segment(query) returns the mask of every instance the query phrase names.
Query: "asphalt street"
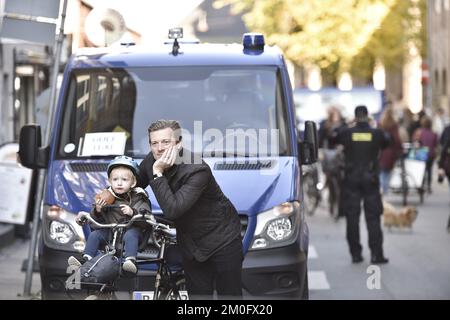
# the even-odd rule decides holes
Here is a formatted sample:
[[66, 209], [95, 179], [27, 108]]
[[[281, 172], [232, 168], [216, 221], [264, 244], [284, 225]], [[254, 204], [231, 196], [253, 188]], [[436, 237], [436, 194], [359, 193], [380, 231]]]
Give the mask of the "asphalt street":
[[[345, 220], [341, 219], [337, 222], [328, 214], [326, 201], [323, 202], [313, 216], [307, 217], [310, 233], [309, 270], [310, 299], [316, 300], [381, 299], [450, 299], [450, 235], [445, 228], [450, 211], [448, 185], [434, 183], [432, 194], [426, 195], [424, 204], [420, 205], [418, 195], [410, 196], [411, 204], [417, 205], [419, 213], [412, 229], [400, 229], [384, 230], [384, 246], [385, 254], [390, 260], [388, 264], [376, 267], [370, 265], [370, 253], [367, 246], [367, 233], [363, 216], [361, 216], [361, 233], [364, 261], [359, 264], [352, 264], [345, 237]], [[0, 249], [0, 299], [39, 299], [40, 281], [39, 273], [33, 273], [32, 297], [23, 297], [25, 273], [21, 270], [23, 262], [27, 257], [29, 241], [17, 239], [11, 245]], [[389, 195], [385, 199], [397, 207], [401, 207], [401, 199], [399, 195]]]
[[[420, 205], [418, 195], [412, 193], [409, 204], [416, 205], [419, 213], [412, 229], [402, 229], [394, 228], [389, 231], [383, 228], [384, 236], [384, 251], [389, 260], [388, 264], [372, 267], [370, 263], [370, 252], [368, 248], [366, 224], [362, 213], [360, 227], [364, 261], [359, 264], [352, 264], [350, 255], [345, 237], [345, 219], [340, 219], [337, 223], [328, 213], [326, 204], [322, 204], [313, 216], [307, 218], [310, 231], [309, 271], [310, 291], [310, 299], [371, 299], [450, 299], [450, 234], [446, 230], [447, 220], [450, 213], [448, 185], [435, 182], [433, 186], [433, 193], [425, 196], [424, 204]], [[401, 207], [401, 196], [392, 194], [385, 197], [387, 201], [399, 208]], [[379, 275], [378, 279], [372, 278]]]

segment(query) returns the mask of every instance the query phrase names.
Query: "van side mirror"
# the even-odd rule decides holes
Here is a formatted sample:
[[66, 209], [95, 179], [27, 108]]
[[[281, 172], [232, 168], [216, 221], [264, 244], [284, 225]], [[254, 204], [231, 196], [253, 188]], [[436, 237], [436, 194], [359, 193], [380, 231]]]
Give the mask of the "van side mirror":
[[19, 142], [19, 149], [18, 153], [20, 162], [23, 166], [32, 169], [46, 168], [48, 164], [49, 148], [47, 147], [41, 148], [41, 126], [34, 124], [30, 125], [25, 125], [21, 128]]
[[299, 142], [299, 147], [300, 163], [307, 165], [317, 162], [318, 158], [318, 135], [315, 121], [306, 121], [305, 124], [304, 138], [303, 141]]

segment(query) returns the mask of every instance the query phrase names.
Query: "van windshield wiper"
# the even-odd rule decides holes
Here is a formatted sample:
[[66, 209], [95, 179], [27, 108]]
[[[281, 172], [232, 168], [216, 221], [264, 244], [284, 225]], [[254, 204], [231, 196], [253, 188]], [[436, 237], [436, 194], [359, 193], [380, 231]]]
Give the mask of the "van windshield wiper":
[[114, 159], [117, 155], [117, 154], [115, 155], [95, 155], [83, 156], [79, 156], [75, 159], [83, 160], [88, 159], [104, 159], [109, 160]]

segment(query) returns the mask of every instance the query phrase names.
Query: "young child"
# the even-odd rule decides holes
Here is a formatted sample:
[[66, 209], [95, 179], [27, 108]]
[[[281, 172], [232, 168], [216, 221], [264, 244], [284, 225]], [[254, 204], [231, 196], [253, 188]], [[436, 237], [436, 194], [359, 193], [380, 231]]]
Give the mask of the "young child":
[[[101, 210], [107, 203], [104, 197], [96, 197], [95, 206], [91, 213], [92, 217], [100, 223], [108, 224], [113, 223], [122, 223], [127, 221], [134, 215], [138, 213], [142, 207], [150, 211], [150, 203], [146, 192], [141, 188], [135, 187], [139, 170], [138, 164], [132, 158], [125, 156], [116, 156], [109, 164], [107, 168], [108, 179], [110, 186], [107, 190], [111, 193], [114, 198], [113, 205], [120, 205], [120, 207], [112, 207], [107, 210]], [[132, 273], [137, 273], [136, 259], [139, 243], [142, 239], [143, 231], [139, 226], [133, 226], [126, 230], [124, 237], [125, 261], [123, 265], [123, 270]], [[91, 259], [96, 256], [97, 251], [105, 246], [109, 238], [111, 229], [97, 229], [90, 233], [88, 238], [83, 256], [83, 261], [79, 261], [73, 256], [69, 257], [68, 262], [69, 265], [80, 266], [84, 262]], [[79, 216], [76, 220], [79, 221]]]

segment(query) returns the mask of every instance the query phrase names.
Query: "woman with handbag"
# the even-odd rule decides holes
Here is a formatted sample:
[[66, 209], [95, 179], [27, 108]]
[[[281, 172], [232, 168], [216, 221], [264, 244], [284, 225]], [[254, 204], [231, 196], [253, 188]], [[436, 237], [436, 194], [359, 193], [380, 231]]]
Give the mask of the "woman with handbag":
[[397, 160], [401, 157], [402, 153], [402, 143], [399, 132], [399, 126], [394, 117], [393, 110], [390, 106], [384, 110], [384, 111], [381, 117], [379, 127], [381, 129], [388, 133], [391, 139], [391, 142], [388, 147], [387, 147], [381, 151], [379, 162], [380, 170], [380, 183], [382, 190], [384, 196], [388, 193], [390, 181], [392, 171]]
[[427, 188], [429, 193], [431, 193], [431, 185], [432, 169], [433, 163], [435, 159], [437, 146], [438, 146], [438, 138], [436, 133], [431, 130], [432, 122], [429, 116], [423, 116], [420, 122], [421, 126], [420, 128], [416, 129], [413, 135], [413, 142], [417, 142], [422, 147], [428, 147], [428, 157], [426, 161], [426, 181], [425, 185]]

